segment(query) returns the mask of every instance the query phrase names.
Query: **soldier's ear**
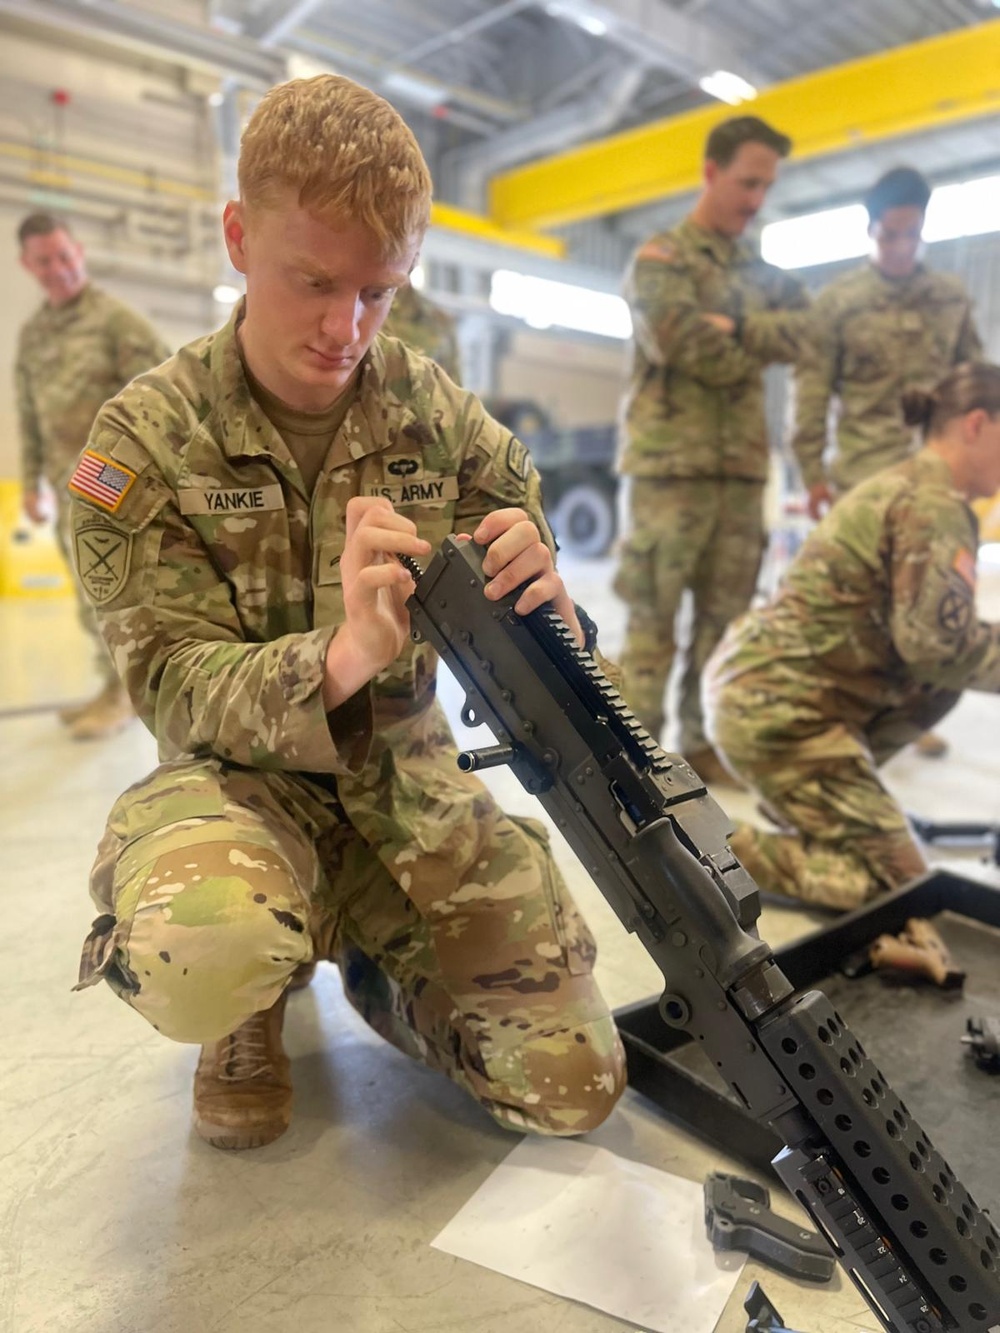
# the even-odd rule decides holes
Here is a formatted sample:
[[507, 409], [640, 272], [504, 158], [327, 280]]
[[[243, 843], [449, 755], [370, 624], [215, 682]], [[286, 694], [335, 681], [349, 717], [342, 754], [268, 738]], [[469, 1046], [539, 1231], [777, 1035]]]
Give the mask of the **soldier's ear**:
[[242, 274], [246, 274], [246, 233], [244, 208], [241, 202], [229, 200], [225, 206], [223, 217], [223, 226], [224, 238], [228, 254], [233, 267]]

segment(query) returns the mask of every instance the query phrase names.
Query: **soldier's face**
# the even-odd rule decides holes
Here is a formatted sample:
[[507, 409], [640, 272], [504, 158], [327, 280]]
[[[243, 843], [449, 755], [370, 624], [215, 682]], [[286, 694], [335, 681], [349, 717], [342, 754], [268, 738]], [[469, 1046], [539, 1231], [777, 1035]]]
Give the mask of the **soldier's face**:
[[873, 241], [875, 264], [885, 276], [901, 278], [908, 277], [916, 268], [922, 245], [922, 232], [925, 215], [923, 210], [914, 206], [903, 206], [886, 210], [869, 228], [869, 233]]
[[990, 498], [1000, 493], [1000, 414], [991, 415], [983, 409], [977, 409], [964, 419], [963, 427], [966, 447], [965, 456], [967, 475], [966, 492], [970, 498]]
[[710, 160], [705, 163], [705, 197], [713, 228], [724, 235], [735, 237], [741, 235], [756, 216], [776, 178], [780, 157], [775, 151], [762, 144], [747, 143], [740, 146], [731, 162], [724, 166]]
[[290, 200], [280, 206], [254, 210], [249, 217], [239, 203], [229, 203], [224, 216], [224, 230], [231, 262], [247, 279], [246, 313], [240, 333], [244, 354], [255, 376], [287, 405], [305, 411], [321, 411], [330, 406], [348, 385], [389, 312], [395, 290], [404, 284], [417, 256], [417, 240], [396, 255], [385, 256], [375, 236], [360, 223], [333, 227]]
[[50, 305], [57, 307], [71, 300], [81, 292], [87, 281], [83, 250], [79, 243], [62, 228], [48, 234], [28, 237], [21, 250], [20, 262], [42, 288]]

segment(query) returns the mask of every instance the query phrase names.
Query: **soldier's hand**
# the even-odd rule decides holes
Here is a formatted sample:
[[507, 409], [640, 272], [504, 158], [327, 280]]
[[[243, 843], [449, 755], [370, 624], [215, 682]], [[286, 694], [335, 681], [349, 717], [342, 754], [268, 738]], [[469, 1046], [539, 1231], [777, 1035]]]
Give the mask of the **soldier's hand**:
[[720, 313], [702, 313], [701, 319], [724, 334], [731, 335], [735, 334], [736, 326], [735, 322], [730, 316]]
[[834, 503], [835, 496], [825, 482], [820, 482], [809, 488], [807, 500], [807, 507], [809, 515], [814, 521], [819, 521]]
[[31, 522], [35, 524], [44, 523], [49, 517], [48, 508], [44, 494], [39, 490], [24, 491], [22, 504], [24, 511]]
[[488, 548], [482, 567], [489, 580], [485, 588], [485, 595], [492, 600], [502, 598], [522, 584], [527, 584], [514, 606], [516, 612], [523, 615], [549, 602], [572, 631], [581, 648], [585, 641], [573, 603], [554, 564], [551, 552], [542, 539], [537, 526], [523, 509], [512, 508], [494, 511], [487, 516], [472, 535], [476, 542]]
[[414, 590], [413, 578], [393, 556], [401, 553], [415, 557], [430, 554], [430, 544], [418, 536], [415, 523], [395, 512], [389, 500], [382, 497], [355, 497], [348, 502], [346, 513], [346, 539], [340, 563], [346, 620], [332, 639], [326, 654], [323, 700], [328, 712], [350, 697], [399, 655], [409, 635], [409, 617], [404, 603]]

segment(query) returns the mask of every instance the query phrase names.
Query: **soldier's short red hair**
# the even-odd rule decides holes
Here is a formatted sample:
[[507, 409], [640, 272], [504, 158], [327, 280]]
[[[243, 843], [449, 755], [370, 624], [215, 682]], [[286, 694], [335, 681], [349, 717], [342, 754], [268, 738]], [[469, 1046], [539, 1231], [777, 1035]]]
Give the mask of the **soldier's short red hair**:
[[392, 106], [371, 91], [342, 76], [325, 74], [277, 85], [266, 94], [253, 113], [242, 137], [238, 171], [241, 200], [249, 211], [276, 205], [292, 189], [300, 206], [336, 226], [357, 221], [369, 228], [390, 252], [397, 253], [421, 238], [429, 222], [432, 187], [430, 174], [414, 135]]

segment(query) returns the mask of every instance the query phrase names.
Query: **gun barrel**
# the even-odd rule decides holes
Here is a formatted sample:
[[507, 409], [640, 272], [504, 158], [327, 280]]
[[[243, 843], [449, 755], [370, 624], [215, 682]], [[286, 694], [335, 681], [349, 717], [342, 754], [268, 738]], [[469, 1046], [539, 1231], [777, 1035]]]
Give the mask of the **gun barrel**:
[[471, 772], [488, 768], [510, 764], [514, 758], [515, 754], [513, 747], [505, 745], [497, 745], [460, 752], [458, 756], [458, 768], [464, 772]]

